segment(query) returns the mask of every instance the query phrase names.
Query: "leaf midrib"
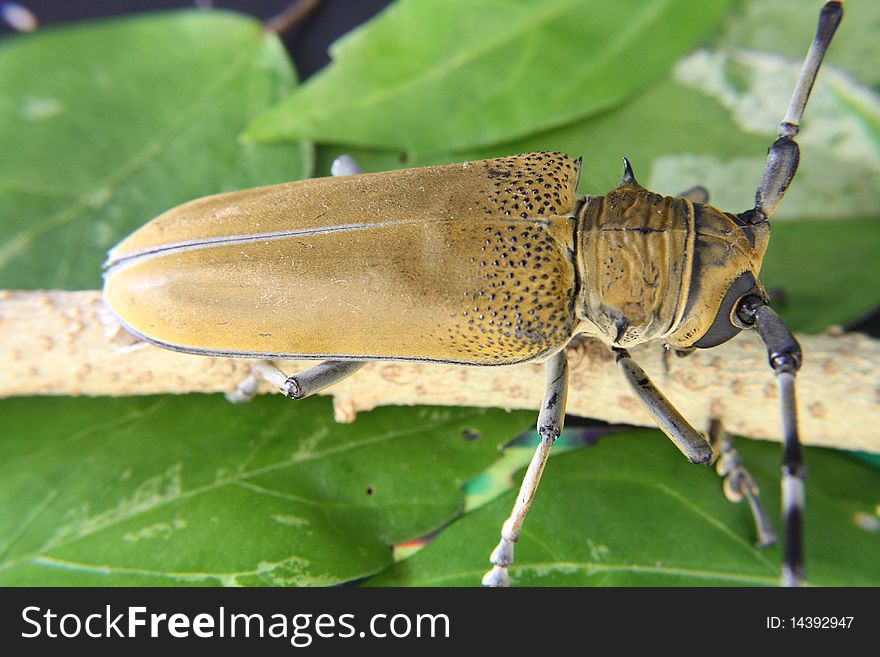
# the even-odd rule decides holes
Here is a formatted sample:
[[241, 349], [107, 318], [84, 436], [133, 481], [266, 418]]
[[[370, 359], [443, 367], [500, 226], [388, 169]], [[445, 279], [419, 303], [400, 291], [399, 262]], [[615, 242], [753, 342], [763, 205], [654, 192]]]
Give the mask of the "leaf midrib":
[[[237, 486], [249, 479], [285, 468], [350, 450], [378, 444], [469, 420], [481, 414], [479, 410], [401, 430], [388, 432], [334, 446], [328, 449], [311, 451], [305, 458], [297, 453], [294, 457], [249, 471], [238, 470], [225, 477], [218, 478], [210, 483], [184, 491], [176, 495], [162, 498], [148, 508], [134, 507], [130, 513], [124, 513], [114, 516], [104, 523], [95, 523], [85, 531], [72, 534], [53, 541], [51, 537], [38, 548], [28, 553], [0, 563], [0, 571], [8, 569], [50, 551], [61, 549], [79, 540], [137, 517], [144, 513], [151, 513], [166, 506], [229, 486]], [[11, 544], [3, 545], [5, 553], [9, 551]], [[19, 532], [16, 537], [16, 541], [24, 536], [24, 532]], [[43, 512], [51, 507], [51, 502], [43, 507]], [[58, 496], [52, 496], [51, 501], [57, 500]], [[30, 525], [37, 518], [30, 518]]]

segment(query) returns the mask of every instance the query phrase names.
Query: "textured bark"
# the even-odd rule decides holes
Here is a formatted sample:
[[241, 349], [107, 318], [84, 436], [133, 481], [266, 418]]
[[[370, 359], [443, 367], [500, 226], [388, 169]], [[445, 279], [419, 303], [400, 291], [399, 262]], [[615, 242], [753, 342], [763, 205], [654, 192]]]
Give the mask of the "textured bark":
[[[249, 371], [248, 360], [185, 355], [134, 342], [104, 311], [99, 292], [26, 292], [0, 291], [0, 397], [27, 395], [129, 395], [230, 391]], [[707, 428], [711, 417], [719, 417], [730, 432], [756, 438], [780, 440], [778, 395], [763, 345], [751, 331], [720, 347], [681, 358], [667, 355], [659, 345], [635, 348], [630, 351], [662, 391], [697, 428]], [[799, 336], [806, 357], [797, 388], [802, 441], [807, 444], [880, 452], [880, 342], [859, 334]], [[352, 377], [327, 391], [333, 395], [337, 420], [352, 421], [357, 412], [388, 404], [436, 404], [538, 409], [544, 378], [541, 364], [500, 367], [469, 368], [427, 364], [382, 362], [369, 364]], [[608, 349], [589, 339], [568, 348], [571, 377], [568, 413], [614, 422], [653, 426], [653, 421], [629, 391]], [[313, 362], [279, 364], [288, 374], [310, 366]]]

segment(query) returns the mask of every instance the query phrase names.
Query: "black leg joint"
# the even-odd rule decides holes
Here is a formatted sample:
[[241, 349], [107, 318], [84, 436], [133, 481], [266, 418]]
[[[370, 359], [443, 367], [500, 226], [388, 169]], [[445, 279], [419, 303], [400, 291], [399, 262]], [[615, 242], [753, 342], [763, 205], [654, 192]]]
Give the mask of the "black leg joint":
[[748, 295], [741, 300], [736, 310], [736, 316], [745, 328], [755, 328], [758, 332], [767, 349], [770, 365], [776, 374], [787, 373], [794, 374], [800, 369], [802, 362], [802, 351], [798, 342], [782, 320], [762, 298], [756, 295]]
[[[738, 214], [734, 216], [744, 224], [748, 226], [760, 224], [767, 221], [767, 216], [762, 210], [757, 207]], [[757, 195], [756, 197], [756, 206], [758, 202]]]
[[741, 324], [743, 328], [754, 328], [757, 309], [762, 305], [766, 305], [766, 300], [755, 294], [750, 294], [740, 299], [735, 310], [734, 316]]
[[793, 346], [785, 351], [779, 352], [774, 352], [769, 354], [769, 361], [771, 366], [776, 373], [796, 373], [800, 368], [802, 360], [802, 355], [799, 344], [794, 339]]

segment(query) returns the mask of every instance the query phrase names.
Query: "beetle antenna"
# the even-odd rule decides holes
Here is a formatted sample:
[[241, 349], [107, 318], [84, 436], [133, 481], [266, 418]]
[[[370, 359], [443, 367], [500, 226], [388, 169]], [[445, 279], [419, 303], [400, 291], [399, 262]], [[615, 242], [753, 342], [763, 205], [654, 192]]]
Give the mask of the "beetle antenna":
[[756, 192], [755, 207], [739, 215], [745, 221], [752, 224], [764, 222], [772, 216], [794, 177], [799, 161], [799, 148], [794, 139], [798, 132], [807, 102], [826, 52], [843, 15], [842, 3], [835, 0], [826, 3], [821, 10], [816, 34], [805, 58], [786, 113], [779, 127], [777, 140], [771, 145], [761, 182]]
[[624, 169], [624, 173], [617, 187], [639, 185], [635, 178], [630, 162], [627, 157], [623, 157]]
[[785, 534], [782, 574], [782, 585], [787, 586], [800, 586], [804, 579], [802, 536], [803, 531], [804, 487], [805, 468], [798, 434], [795, 386], [795, 377], [802, 364], [802, 352], [798, 342], [779, 316], [764, 300], [755, 295], [747, 295], [739, 304], [736, 310], [736, 317], [747, 328], [755, 328], [766, 347], [770, 364], [774, 371], [780, 395], [783, 432], [782, 493]]

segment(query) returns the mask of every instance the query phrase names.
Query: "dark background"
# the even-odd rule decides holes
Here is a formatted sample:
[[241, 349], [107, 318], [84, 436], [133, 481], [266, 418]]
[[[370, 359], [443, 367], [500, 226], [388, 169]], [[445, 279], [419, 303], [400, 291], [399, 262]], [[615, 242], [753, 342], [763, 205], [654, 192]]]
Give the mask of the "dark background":
[[[327, 48], [334, 40], [357, 25], [364, 22], [390, 4], [391, 0], [324, 0], [298, 25], [282, 36], [285, 45], [294, 62], [300, 79], [305, 79], [328, 63]], [[61, 23], [164, 9], [183, 8], [194, 8], [195, 2], [179, 0], [20, 0], [18, 2], [35, 14], [41, 27]], [[234, 10], [251, 15], [265, 21], [275, 16], [292, 4], [289, 0], [216, 0], [212, 5], [217, 8]], [[15, 33], [6, 22], [0, 21], [0, 37]]]

